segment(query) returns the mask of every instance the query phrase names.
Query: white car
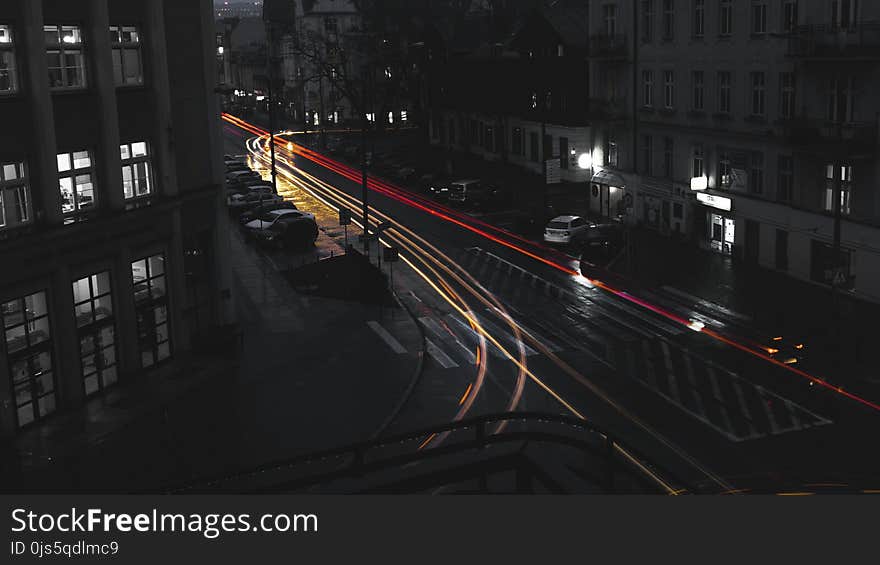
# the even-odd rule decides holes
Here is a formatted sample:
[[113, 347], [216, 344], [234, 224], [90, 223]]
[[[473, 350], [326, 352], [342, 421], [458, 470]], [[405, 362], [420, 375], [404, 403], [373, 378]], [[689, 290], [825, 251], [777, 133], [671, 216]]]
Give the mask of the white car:
[[545, 228], [543, 237], [545, 242], [556, 244], [569, 244], [585, 234], [586, 230], [594, 224], [579, 216], [569, 215], [555, 217], [549, 222]]
[[283, 197], [276, 195], [270, 191], [265, 192], [260, 191], [243, 194], [233, 194], [227, 197], [227, 207], [232, 211], [241, 210], [249, 207], [258, 206], [265, 204], [275, 203], [283, 201]]
[[244, 227], [249, 230], [259, 231], [268, 229], [281, 218], [289, 218], [294, 217], [315, 219], [313, 214], [312, 214], [293, 209], [278, 209], [267, 212], [258, 218], [250, 222], [246, 223]]

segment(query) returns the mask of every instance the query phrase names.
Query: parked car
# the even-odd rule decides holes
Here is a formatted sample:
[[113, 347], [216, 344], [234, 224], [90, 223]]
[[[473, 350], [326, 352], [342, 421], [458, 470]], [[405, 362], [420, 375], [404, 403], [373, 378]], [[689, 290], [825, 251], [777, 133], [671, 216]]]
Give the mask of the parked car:
[[318, 226], [314, 219], [311, 215], [296, 216], [292, 214], [287, 214], [279, 217], [267, 228], [254, 231], [254, 237], [257, 242], [262, 245], [280, 248], [295, 249], [303, 248], [314, 244], [318, 235]]
[[260, 205], [245, 212], [238, 217], [241, 224], [246, 224], [271, 211], [284, 209], [293, 210], [297, 209], [293, 203], [289, 201], [279, 201]]
[[602, 263], [611, 260], [622, 249], [625, 242], [624, 225], [616, 223], [595, 225], [588, 228], [580, 241], [582, 259], [594, 263]]
[[270, 181], [260, 180], [254, 181], [253, 179], [246, 182], [238, 182], [230, 184], [227, 184], [227, 194], [237, 193], [244, 194], [258, 190], [270, 191], [274, 193], [274, 187]]
[[442, 175], [434, 173], [427, 173], [418, 178], [417, 185], [418, 190], [438, 200], [445, 200], [448, 198], [449, 184], [449, 179]]
[[252, 208], [269, 203], [275, 203], [282, 202], [283, 198], [270, 192], [257, 191], [246, 194], [235, 194], [229, 197], [227, 201], [227, 206], [231, 213], [236, 214], [240, 214]]
[[556, 244], [569, 244], [582, 238], [588, 228], [595, 225], [589, 222], [580, 216], [570, 215], [556, 216], [546, 225], [543, 238], [545, 242]]
[[258, 172], [247, 169], [245, 170], [239, 170], [228, 172], [227, 171], [226, 178], [227, 183], [242, 182], [244, 179], [261, 180], [262, 178]]
[[245, 228], [253, 232], [267, 229], [280, 219], [285, 217], [294, 218], [300, 218], [305, 217], [314, 220], [314, 215], [297, 210], [285, 209], [277, 209], [268, 212], [244, 225]]
[[475, 203], [484, 201], [487, 194], [486, 186], [479, 179], [468, 179], [452, 182], [449, 186], [449, 200], [454, 202], [465, 203]]
[[246, 171], [250, 170], [247, 164], [243, 162], [237, 161], [225, 161], [225, 169], [227, 174], [233, 172], [242, 171]]

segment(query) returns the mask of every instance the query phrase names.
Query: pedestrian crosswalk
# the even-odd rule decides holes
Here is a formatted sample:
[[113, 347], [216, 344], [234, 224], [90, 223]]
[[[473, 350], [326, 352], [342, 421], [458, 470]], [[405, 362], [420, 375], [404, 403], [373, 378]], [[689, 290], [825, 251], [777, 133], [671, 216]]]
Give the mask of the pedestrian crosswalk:
[[[508, 353], [518, 358], [520, 344], [527, 359], [545, 352], [563, 355], [572, 352], [586, 354], [615, 374], [627, 377], [731, 441], [738, 442], [803, 430], [829, 424], [829, 420], [794, 402], [753, 383], [680, 344], [676, 337], [686, 330], [595, 288], [566, 288], [561, 284], [542, 278], [496, 256], [473, 248], [455, 260], [500, 300], [507, 312], [516, 322], [522, 338], [521, 345], [496, 309], [469, 311], [468, 316], [497, 341], [486, 340], [487, 353], [495, 360], [509, 361]], [[436, 312], [421, 305], [418, 321], [425, 333], [428, 361], [441, 370], [456, 370], [478, 364], [481, 336], [461, 314]]]

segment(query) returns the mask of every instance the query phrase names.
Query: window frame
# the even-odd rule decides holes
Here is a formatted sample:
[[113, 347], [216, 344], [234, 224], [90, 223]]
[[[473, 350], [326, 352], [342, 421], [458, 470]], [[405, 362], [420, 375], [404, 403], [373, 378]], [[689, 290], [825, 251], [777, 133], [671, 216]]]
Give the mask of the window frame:
[[750, 30], [752, 36], [765, 36], [768, 32], [768, 8], [766, 0], [751, 0], [751, 8], [750, 12], [751, 16], [751, 23]]
[[[120, 160], [123, 177], [123, 196], [126, 203], [130, 204], [146, 200], [154, 196], [155, 192], [155, 184], [152, 166], [152, 159], [151, 144], [146, 141], [134, 141], [120, 144]], [[145, 164], [147, 192], [142, 194], [136, 194], [136, 183], [137, 179], [134, 173], [138, 164]], [[126, 196], [126, 188], [125, 171], [129, 167], [132, 172], [131, 178], [132, 196]], [[144, 148], [144, 154], [135, 156], [134, 151], [134, 145], [143, 144]], [[128, 157], [123, 157], [125, 148], [128, 152]]]
[[11, 24], [0, 22], [0, 28], [6, 29], [8, 41], [0, 41], [0, 61], [7, 57], [6, 63], [9, 65], [4, 69], [8, 72], [10, 88], [6, 89], [0, 89], [0, 97], [13, 96], [20, 92], [19, 86], [18, 65], [16, 50], [15, 33]]
[[692, 37], [696, 39], [703, 39], [705, 36], [705, 0], [693, 0]]
[[[0, 305], [0, 318], [4, 332], [4, 338], [1, 345], [6, 357], [9, 373], [9, 381], [16, 428], [23, 429], [41, 421], [58, 410], [58, 383], [50, 312], [49, 291], [42, 289], [4, 301]], [[41, 295], [46, 312], [29, 317], [26, 299]], [[20, 327], [23, 331], [24, 345], [13, 351], [9, 350], [10, 339], [9, 334]], [[16, 302], [20, 312], [24, 312], [21, 321], [9, 323], [6, 318], [9, 314], [5, 307]], [[46, 336], [38, 341], [30, 339], [37, 330], [37, 324], [40, 320], [45, 322]], [[22, 425], [20, 414], [21, 409], [27, 405], [31, 408], [32, 419]], [[23, 379], [16, 379], [15, 368], [23, 362], [27, 372]], [[19, 404], [19, 390], [28, 389], [29, 400]], [[41, 400], [51, 396], [52, 407], [44, 410]], [[49, 367], [36, 366], [35, 361], [41, 360], [44, 356], [48, 359]], [[49, 372], [50, 390], [46, 393], [43, 376]]]
[[675, 32], [675, 4], [674, 0], [662, 0], [663, 3], [662, 8], [662, 27], [663, 35], [662, 39], [665, 41], [670, 41], [674, 40]]
[[719, 70], [716, 75], [718, 88], [717, 110], [719, 114], [728, 115], [732, 114], [732, 89], [733, 77], [731, 71], [723, 70]]
[[643, 93], [643, 107], [648, 108], [654, 108], [654, 71], [650, 69], [643, 69], [642, 73]]
[[[170, 310], [168, 300], [168, 273], [166, 255], [163, 251], [152, 255], [148, 255], [131, 262], [132, 292], [136, 315], [136, 326], [138, 334], [138, 348], [141, 368], [150, 369], [172, 358], [173, 354], [173, 344], [171, 326]], [[138, 280], [135, 276], [136, 264], [143, 262], [145, 267], [145, 278]], [[162, 273], [155, 274], [151, 265], [153, 260], [158, 260], [162, 265]], [[154, 292], [155, 284], [159, 279], [163, 280], [162, 293], [158, 294]], [[145, 362], [145, 352], [144, 344], [150, 346], [151, 359], [149, 363]], [[165, 325], [165, 339], [160, 342], [158, 328]], [[160, 348], [167, 343], [167, 353], [163, 358], [160, 354]], [[145, 298], [138, 298], [139, 288], [147, 290]], [[163, 320], [157, 321], [155, 316], [163, 309]], [[149, 317], [152, 321], [147, 323]], [[145, 343], [144, 337], [148, 338]]]
[[692, 100], [691, 102], [692, 110], [699, 112], [703, 112], [705, 109], [705, 72], [701, 70], [695, 70], [691, 72], [692, 82]]
[[[109, 26], [109, 31], [111, 35], [111, 57], [113, 60], [114, 83], [117, 88], [124, 88], [139, 87], [145, 85], [145, 79], [142, 43], [142, 35], [141, 26], [135, 25], [119, 24]], [[126, 81], [126, 60], [125, 56], [126, 52], [137, 52], [138, 71], [137, 80], [133, 82]], [[137, 39], [134, 41], [124, 41], [126, 30], [133, 31]], [[116, 62], [115, 57], [117, 52], [119, 53], [120, 73], [120, 78], [116, 77]], [[115, 29], [115, 39], [112, 37]]]
[[[96, 167], [93, 152], [89, 149], [82, 149], [77, 151], [66, 152], [57, 154], [56, 161], [63, 155], [69, 159], [70, 165], [69, 169], [62, 171], [58, 167], [59, 190], [63, 196], [61, 185], [63, 179], [71, 179], [71, 196], [75, 205], [72, 210], [65, 212], [63, 199], [61, 203], [62, 213], [66, 223], [71, 223], [83, 219], [97, 209], [98, 203], [98, 197], [95, 176]], [[91, 195], [92, 201], [90, 205], [84, 207], [79, 204], [80, 197], [77, 179], [88, 175], [91, 186]], [[85, 153], [89, 161], [89, 166], [79, 168], [75, 167], [75, 156], [79, 153]]]
[[[34, 219], [28, 174], [28, 170], [24, 161], [18, 162], [0, 162], [0, 231], [10, 230], [32, 224]], [[10, 223], [10, 214], [6, 207], [11, 206], [10, 201], [16, 206], [11, 210], [18, 213], [15, 223]], [[6, 179], [6, 171], [9, 166], [15, 167], [17, 176], [13, 179]]]
[[719, 30], [718, 35], [721, 37], [730, 37], [733, 33], [733, 11], [732, 0], [720, 0], [719, 11]]
[[[58, 86], [53, 86], [51, 71], [55, 68], [50, 65], [47, 69], [49, 73], [49, 90], [53, 92], [74, 91], [86, 90], [89, 86], [86, 56], [86, 45], [83, 39], [83, 27], [79, 25], [55, 24], [45, 24], [43, 28], [43, 40], [47, 58], [57, 51], [60, 67], [57, 67], [61, 74], [62, 85]], [[65, 59], [68, 54], [78, 54], [82, 76], [81, 85], [69, 85], [68, 69], [78, 67], [67, 67]], [[62, 36], [66, 29], [73, 32], [73, 36], [80, 39], [72, 41], [66, 41]], [[50, 28], [54, 28], [57, 35], [57, 41], [48, 41], [47, 34], [51, 32]]]
[[763, 71], [753, 71], [749, 73], [751, 97], [750, 110], [750, 116], [757, 118], [762, 118], [766, 117], [766, 73]]
[[675, 110], [675, 71], [667, 69], [663, 71], [664, 87], [664, 108], [667, 110]]
[[[81, 377], [84, 394], [88, 397], [100, 394], [110, 387], [118, 383], [119, 373], [118, 336], [116, 330], [115, 305], [113, 295], [113, 278], [110, 270], [104, 270], [72, 281], [71, 286], [76, 288], [77, 284], [87, 281], [88, 291], [86, 298], [78, 301], [74, 297], [74, 309], [79, 347]], [[101, 299], [107, 299], [110, 305], [110, 313], [99, 318], [97, 313]], [[97, 278], [105, 274], [108, 291], [101, 293], [96, 292]], [[89, 321], [81, 324], [78, 310], [88, 304]], [[86, 359], [90, 354], [93, 358], [93, 372], [87, 374]], [[85, 351], [83, 343], [85, 339], [92, 339], [92, 352]], [[108, 345], [103, 344], [104, 334], [109, 329], [112, 342]], [[87, 381], [91, 378], [95, 379], [96, 386], [90, 393]], [[108, 362], [104, 355], [108, 350], [112, 350], [112, 362]]]

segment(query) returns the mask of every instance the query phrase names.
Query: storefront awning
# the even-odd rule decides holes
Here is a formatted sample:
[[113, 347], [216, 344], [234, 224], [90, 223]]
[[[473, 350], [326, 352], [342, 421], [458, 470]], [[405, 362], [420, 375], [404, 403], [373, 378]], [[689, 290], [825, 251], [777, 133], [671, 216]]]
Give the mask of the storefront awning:
[[619, 187], [625, 187], [625, 182], [621, 176], [608, 171], [601, 171], [594, 174], [591, 179], [592, 183], [600, 184]]

